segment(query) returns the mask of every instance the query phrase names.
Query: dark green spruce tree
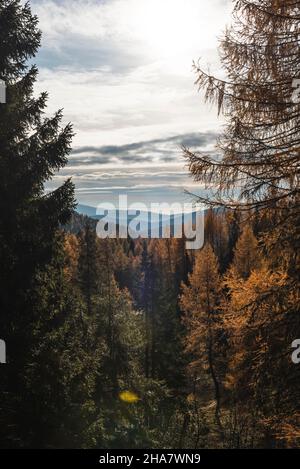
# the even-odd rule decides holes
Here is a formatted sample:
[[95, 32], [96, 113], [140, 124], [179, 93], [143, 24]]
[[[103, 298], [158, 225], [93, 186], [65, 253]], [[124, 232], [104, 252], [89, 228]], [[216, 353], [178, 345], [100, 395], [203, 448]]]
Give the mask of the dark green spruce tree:
[[44, 183], [66, 164], [72, 137], [72, 126], [61, 127], [62, 112], [58, 111], [52, 118], [44, 118], [47, 96], [46, 92], [34, 98], [33, 89], [38, 73], [36, 66], [27, 66], [28, 61], [34, 57], [39, 47], [41, 38], [37, 18], [32, 15], [29, 5], [17, 0], [0, 0], [0, 79], [7, 85], [7, 101], [0, 105], [0, 335], [7, 345], [7, 365], [1, 365], [0, 438], [0, 447], [41, 447], [57, 445], [58, 414], [62, 409], [66, 396], [62, 385], [61, 352], [57, 343], [63, 344], [66, 310], [69, 306], [65, 300], [65, 289], [63, 285], [63, 243], [58, 227], [67, 221], [74, 206], [73, 185], [69, 179], [56, 190], [50, 193], [45, 192]]

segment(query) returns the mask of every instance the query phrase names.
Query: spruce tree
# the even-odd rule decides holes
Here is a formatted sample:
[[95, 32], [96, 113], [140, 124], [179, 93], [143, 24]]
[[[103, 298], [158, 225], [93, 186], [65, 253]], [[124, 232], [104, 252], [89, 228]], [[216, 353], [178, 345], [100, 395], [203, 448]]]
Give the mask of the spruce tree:
[[[37, 352], [45, 334], [55, 325], [54, 317], [58, 312], [47, 292], [47, 285], [53, 286], [58, 280], [63, 263], [63, 243], [58, 231], [59, 226], [68, 220], [74, 205], [72, 184], [68, 179], [62, 186], [50, 193], [45, 192], [44, 185], [56, 172], [66, 164], [72, 136], [72, 126], [61, 127], [62, 114], [60, 110], [51, 118], [44, 118], [47, 96], [45, 92], [34, 98], [33, 89], [38, 72], [36, 67], [27, 65], [39, 48], [41, 36], [37, 18], [32, 15], [29, 5], [17, 0], [0, 0], [0, 79], [6, 83], [8, 100], [0, 105], [0, 284], [0, 331], [7, 344], [8, 364], [3, 370], [4, 375], [1, 381], [1, 444], [5, 446], [27, 446], [32, 444], [45, 445], [48, 409], [51, 415], [56, 403], [51, 400], [56, 392], [49, 392], [46, 402], [33, 402], [36, 389], [51, 386], [46, 377], [32, 380], [34, 365], [38, 359]], [[36, 387], [34, 393], [30, 386]], [[45, 408], [41, 414], [41, 405]]]

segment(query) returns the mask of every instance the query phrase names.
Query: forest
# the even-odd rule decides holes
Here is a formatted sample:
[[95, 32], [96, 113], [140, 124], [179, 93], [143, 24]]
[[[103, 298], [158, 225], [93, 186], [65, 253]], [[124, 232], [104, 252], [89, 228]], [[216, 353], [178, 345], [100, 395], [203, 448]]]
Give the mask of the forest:
[[205, 207], [205, 246], [199, 250], [186, 250], [185, 239], [98, 239], [94, 219], [77, 214], [73, 183], [68, 179], [54, 191], [44, 192], [45, 183], [67, 164], [74, 132], [72, 125], [63, 126], [61, 109], [51, 117], [45, 117], [48, 96], [46, 91], [37, 97], [33, 90], [39, 73], [33, 62], [41, 44], [41, 31], [29, 5], [17, 0], [0, 0], [0, 77], [7, 85], [7, 102], [0, 104], [0, 335], [6, 344], [8, 363], [0, 365], [0, 448], [295, 448], [300, 446], [300, 367], [291, 360], [293, 340], [300, 338], [299, 229], [300, 96], [295, 93], [294, 80], [300, 78], [300, 3], [293, 0], [238, 0], [233, 2], [232, 24], [220, 41], [220, 56], [227, 80], [212, 76], [198, 64], [194, 64], [196, 85], [225, 117], [226, 124], [217, 144], [221, 158], [182, 148], [192, 179], [210, 189], [208, 197], [196, 197]]

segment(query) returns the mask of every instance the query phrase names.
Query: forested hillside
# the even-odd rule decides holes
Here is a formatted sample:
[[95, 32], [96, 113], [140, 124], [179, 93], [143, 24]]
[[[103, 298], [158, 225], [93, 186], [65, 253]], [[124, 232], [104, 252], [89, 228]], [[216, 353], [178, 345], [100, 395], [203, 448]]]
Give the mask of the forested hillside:
[[62, 126], [62, 111], [45, 119], [47, 93], [35, 97], [34, 88], [38, 72], [31, 62], [38, 50], [41, 38], [37, 18], [33, 16], [29, 6], [14, 0], [0, 0], [0, 78], [7, 83], [7, 102], [0, 107], [0, 332], [7, 344], [7, 364], [0, 366], [0, 448], [284, 448], [300, 446], [300, 368], [291, 361], [292, 341], [300, 337], [299, 264], [299, 101], [292, 101], [292, 81], [300, 72], [299, 44], [300, 18], [297, 2], [284, 0], [235, 1], [235, 21], [221, 42], [221, 57], [229, 82], [212, 77], [196, 65], [197, 83], [225, 115], [227, 124], [218, 144], [222, 159], [184, 149], [191, 174], [195, 181], [214, 189], [214, 196], [198, 200], [206, 204], [205, 227], [205, 246], [200, 250], [186, 251], [185, 239], [101, 239], [97, 237], [95, 220], [74, 214], [76, 203], [73, 184], [69, 179], [53, 192], [45, 193], [44, 184], [67, 164], [73, 133], [72, 125]]

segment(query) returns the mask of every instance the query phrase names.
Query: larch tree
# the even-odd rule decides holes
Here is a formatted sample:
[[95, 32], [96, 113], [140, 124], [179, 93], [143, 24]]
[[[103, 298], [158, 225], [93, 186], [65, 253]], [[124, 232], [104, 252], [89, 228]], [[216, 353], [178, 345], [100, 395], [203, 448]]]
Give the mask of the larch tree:
[[234, 250], [234, 256], [233, 261], [231, 267], [233, 274], [239, 277], [244, 279], [248, 278], [251, 273], [251, 271], [258, 267], [260, 263], [260, 257], [258, 247], [258, 242], [250, 226], [246, 225], [242, 233], [237, 242], [236, 246]]
[[193, 271], [189, 276], [188, 285], [183, 284], [182, 294], [180, 300], [181, 307], [184, 314], [183, 320], [187, 328], [186, 347], [186, 352], [191, 355], [191, 362], [189, 366], [190, 372], [193, 379], [200, 382], [205, 380], [205, 376], [208, 373], [213, 385], [215, 404], [215, 419], [217, 424], [220, 429], [222, 428], [220, 416], [221, 396], [221, 389], [219, 363], [219, 359], [221, 352], [219, 344], [220, 332], [220, 311], [219, 307], [221, 288], [221, 279], [219, 273], [219, 267], [217, 258], [211, 246], [208, 243], [202, 250], [197, 253]]
[[264, 240], [268, 249], [276, 254], [281, 249], [290, 250], [290, 260], [296, 268], [299, 264], [299, 259], [295, 253], [299, 251], [299, 137], [300, 101], [296, 88], [299, 77], [300, 58], [298, 53], [300, 21], [299, 4], [291, 0], [236, 0], [233, 14], [234, 20], [232, 27], [227, 30], [221, 42], [220, 55], [226, 79], [219, 79], [206, 73], [199, 65], [195, 65], [198, 87], [206, 90], [206, 99], [218, 105], [219, 111], [224, 113], [227, 124], [226, 129], [219, 139], [218, 146], [222, 156], [221, 160], [185, 149], [185, 155], [189, 163], [190, 170], [196, 181], [214, 185], [215, 191], [213, 196], [197, 198], [211, 206], [219, 206], [246, 211], [254, 209], [265, 213], [272, 222]]
[[[266, 228], [260, 235], [260, 243], [271, 270], [267, 277], [271, 281], [280, 272], [281, 279], [274, 288], [273, 282], [267, 285], [263, 276], [254, 272], [248, 281], [261, 282], [257, 295], [248, 306], [252, 311], [253, 326], [261, 327], [261, 333], [264, 338], [260, 343], [261, 347], [255, 341], [253, 356], [258, 353], [262, 361], [256, 383], [268, 378], [274, 385], [266, 386], [269, 402], [279, 404], [263, 408], [261, 420], [272, 422], [280, 415], [281, 420], [290, 428], [292, 416], [300, 414], [295, 393], [298, 376], [297, 367], [290, 367], [290, 357], [287, 352], [291, 338], [300, 335], [299, 267], [300, 213], [299, 209], [300, 117], [300, 101], [297, 86], [300, 74], [300, 14], [299, 3], [292, 0], [235, 0], [233, 22], [221, 41], [220, 54], [225, 74], [224, 79], [214, 77], [201, 68], [199, 64], [195, 66], [199, 88], [206, 90], [206, 100], [217, 104], [219, 112], [223, 112], [227, 123], [218, 143], [221, 159], [184, 149], [190, 170], [195, 180], [215, 188], [213, 195], [197, 198], [212, 207], [235, 209], [257, 217], [258, 212], [263, 219]], [[286, 382], [286, 390], [276, 385], [276, 377], [281, 372], [271, 364], [275, 343], [276, 356], [285, 357], [285, 361], [280, 361], [282, 374], [289, 368], [290, 374]], [[262, 323], [254, 321], [259, 315], [265, 319]], [[283, 340], [277, 340], [279, 330], [284, 335]], [[269, 310], [262, 315], [261, 308]], [[250, 325], [242, 332], [247, 333]], [[279, 314], [281, 319], [279, 328], [278, 322]]]
[[186, 150], [191, 172], [197, 180], [216, 184], [216, 198], [202, 199], [210, 204], [247, 209], [251, 206], [274, 208], [281, 207], [284, 211], [291, 210], [293, 205], [288, 204], [296, 201], [299, 194], [298, 179], [299, 151], [299, 108], [300, 100], [294, 99], [294, 80], [299, 76], [299, 31], [300, 25], [299, 6], [292, 0], [239, 0], [235, 2], [233, 26], [227, 30], [221, 43], [220, 56], [228, 80], [221, 80], [209, 75], [197, 66], [195, 67], [198, 77], [197, 82], [200, 88], [206, 88], [206, 100], [218, 103], [219, 111], [223, 110], [228, 123], [226, 131], [218, 143], [223, 156], [221, 161]]
[[239, 434], [240, 445], [247, 435], [252, 437], [252, 445], [262, 445], [266, 447], [277, 445], [281, 445], [280, 441], [287, 441], [284, 429], [293, 427], [295, 432], [294, 444], [300, 443], [296, 436], [299, 423], [299, 414], [297, 409], [299, 394], [298, 386], [299, 380], [299, 371], [290, 358], [290, 349], [293, 338], [293, 331], [291, 327], [293, 306], [297, 299], [292, 291], [283, 297], [281, 293], [288, 280], [286, 272], [282, 271], [272, 272], [265, 263], [262, 267], [253, 271], [247, 279], [240, 278], [230, 279], [227, 283], [230, 294], [230, 299], [223, 311], [224, 327], [229, 341], [229, 365], [225, 382], [227, 387], [231, 392], [230, 406], [232, 410], [236, 407], [237, 413], [236, 420], [247, 422], [247, 431]]

